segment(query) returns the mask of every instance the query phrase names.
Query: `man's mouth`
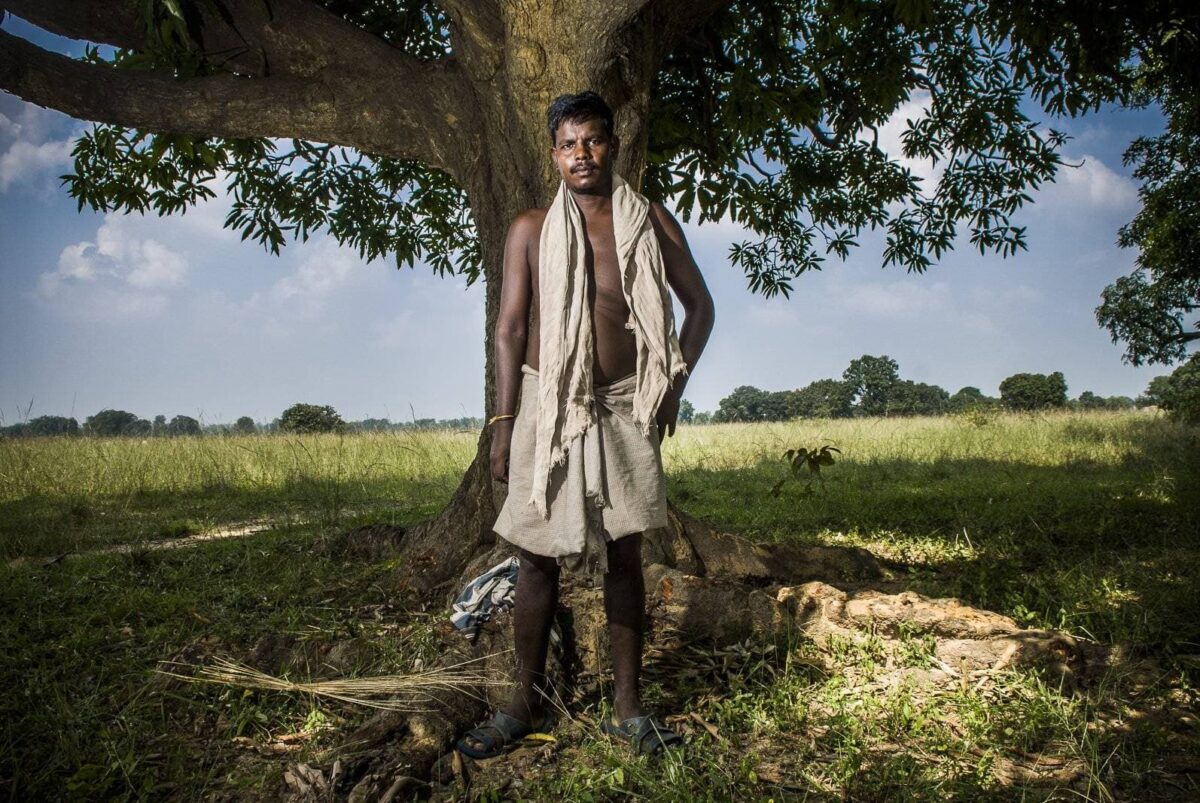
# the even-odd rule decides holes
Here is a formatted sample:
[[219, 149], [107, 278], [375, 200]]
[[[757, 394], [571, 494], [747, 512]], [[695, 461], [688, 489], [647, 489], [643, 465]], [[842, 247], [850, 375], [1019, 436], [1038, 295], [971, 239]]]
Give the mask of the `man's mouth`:
[[576, 168], [573, 172], [578, 175], [583, 174], [594, 172], [595, 169], [594, 166], [586, 166], [584, 167]]

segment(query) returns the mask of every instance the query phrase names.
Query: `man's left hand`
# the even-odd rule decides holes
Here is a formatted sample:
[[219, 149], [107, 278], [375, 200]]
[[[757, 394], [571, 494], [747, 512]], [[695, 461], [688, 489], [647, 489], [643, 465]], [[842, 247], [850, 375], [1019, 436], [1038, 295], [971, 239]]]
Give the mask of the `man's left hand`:
[[676, 426], [680, 400], [682, 393], [682, 387], [671, 387], [666, 391], [656, 414], [655, 420], [658, 428], [659, 441], [660, 445], [666, 435], [674, 436]]

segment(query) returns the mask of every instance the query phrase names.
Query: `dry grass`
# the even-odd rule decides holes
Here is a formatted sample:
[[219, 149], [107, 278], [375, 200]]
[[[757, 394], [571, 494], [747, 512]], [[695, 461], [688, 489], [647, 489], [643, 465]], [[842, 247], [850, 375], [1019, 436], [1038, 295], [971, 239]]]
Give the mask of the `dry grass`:
[[479, 688], [508, 686], [511, 681], [491, 673], [463, 670], [468, 666], [486, 661], [490, 655], [455, 664], [418, 672], [320, 681], [300, 682], [276, 677], [226, 657], [216, 656], [211, 665], [193, 665], [194, 674], [183, 674], [165, 670], [161, 665], [156, 671], [160, 674], [189, 682], [216, 683], [240, 688], [279, 692], [297, 692], [331, 699], [358, 706], [410, 713], [426, 712], [433, 709], [440, 693], [463, 694], [483, 701]]

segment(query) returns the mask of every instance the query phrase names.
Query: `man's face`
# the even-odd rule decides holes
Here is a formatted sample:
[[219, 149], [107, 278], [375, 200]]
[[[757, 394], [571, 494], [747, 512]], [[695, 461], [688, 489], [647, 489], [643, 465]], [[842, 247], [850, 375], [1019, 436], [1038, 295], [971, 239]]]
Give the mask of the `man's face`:
[[619, 143], [615, 137], [610, 139], [605, 132], [603, 124], [598, 118], [579, 122], [565, 121], [559, 125], [552, 153], [561, 175], [570, 189], [582, 193], [593, 192], [610, 188], [614, 161], [616, 157]]

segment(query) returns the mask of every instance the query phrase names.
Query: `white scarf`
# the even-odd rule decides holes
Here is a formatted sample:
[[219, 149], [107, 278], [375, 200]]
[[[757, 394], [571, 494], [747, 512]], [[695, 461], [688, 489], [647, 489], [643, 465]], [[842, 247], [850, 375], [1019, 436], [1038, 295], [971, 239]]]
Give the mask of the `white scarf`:
[[[571, 444], [596, 422], [592, 405], [594, 345], [585, 260], [586, 236], [581, 211], [564, 179], [547, 213], [540, 236], [539, 277], [540, 365], [532, 496], [530, 500], [544, 520], [549, 518], [547, 488], [552, 467], [564, 463]], [[676, 331], [660, 245], [649, 217], [649, 200], [613, 172], [612, 213], [617, 257], [622, 276], [622, 290], [631, 312], [626, 328], [634, 331], [637, 345], [636, 388], [633, 407], [633, 421], [647, 437], [663, 397], [677, 373], [687, 373]]]

